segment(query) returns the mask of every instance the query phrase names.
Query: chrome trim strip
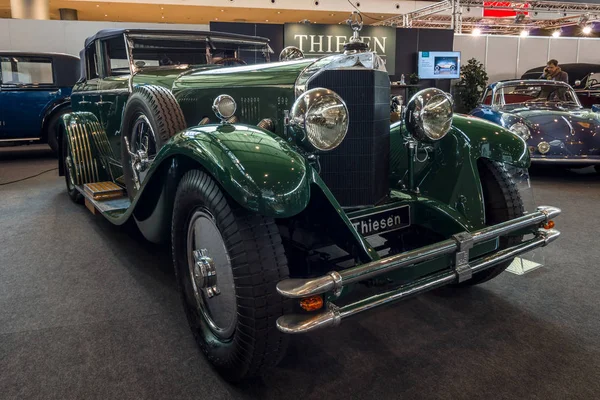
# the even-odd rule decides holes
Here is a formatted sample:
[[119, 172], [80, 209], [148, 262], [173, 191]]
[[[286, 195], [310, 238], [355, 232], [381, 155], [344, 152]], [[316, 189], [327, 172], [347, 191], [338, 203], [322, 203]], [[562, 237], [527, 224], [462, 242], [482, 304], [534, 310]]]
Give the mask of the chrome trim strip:
[[[103, 89], [84, 91], [77, 91], [72, 94], [84, 96], [95, 95], [99, 95], [108, 94], [112, 95], [127, 94], [129, 93], [129, 89], [123, 88], [119, 88], [121, 89]], [[91, 102], [78, 102], [78, 104], [88, 104]]]
[[[361, 313], [380, 306], [401, 300], [457, 281], [455, 270], [449, 270], [430, 277], [422, 278], [410, 284], [385, 292], [339, 307], [332, 303], [328, 303], [328, 307], [326, 311], [316, 314], [288, 314], [277, 318], [276, 326], [281, 332], [293, 334], [310, 332], [322, 328], [340, 325], [342, 319]], [[478, 272], [538, 247], [543, 247], [557, 239], [561, 235], [559, 231], [551, 229], [546, 231], [540, 231], [533, 239], [495, 253], [489, 256], [480, 258], [471, 263], [472, 272]]]
[[600, 158], [579, 158], [575, 159], [557, 158], [537, 158], [531, 157], [531, 163], [547, 164], [551, 163], [568, 164], [587, 164], [591, 165], [596, 164], [600, 164]]
[[6, 142], [23, 141], [38, 141], [42, 139], [39, 137], [36, 138], [23, 138], [5, 139], [0, 139], [0, 142]]
[[[279, 294], [284, 297], [296, 299], [321, 294], [340, 289], [344, 286], [377, 276], [400, 268], [412, 265], [445, 255], [455, 253], [458, 249], [458, 245], [455, 239], [451, 238], [440, 242], [364, 264], [336, 272], [342, 279], [335, 279], [333, 272], [317, 278], [297, 279], [286, 279], [279, 282], [276, 287]], [[561, 210], [551, 206], [540, 206], [537, 211], [518, 218], [476, 231], [472, 233], [473, 245], [482, 242], [523, 229], [530, 226], [542, 224], [560, 214]]]

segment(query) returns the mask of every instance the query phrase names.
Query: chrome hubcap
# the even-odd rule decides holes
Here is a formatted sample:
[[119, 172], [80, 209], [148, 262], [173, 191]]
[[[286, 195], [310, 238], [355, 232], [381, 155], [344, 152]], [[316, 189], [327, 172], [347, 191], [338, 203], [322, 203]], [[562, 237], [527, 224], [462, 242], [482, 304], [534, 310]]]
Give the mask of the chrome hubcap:
[[206, 210], [198, 210], [192, 215], [187, 234], [187, 248], [189, 277], [192, 284], [194, 303], [195, 308], [207, 323], [211, 331], [220, 339], [229, 339], [233, 335], [237, 320], [237, 305], [231, 261], [223, 239], [212, 215]]
[[146, 177], [148, 168], [156, 153], [155, 134], [149, 121], [145, 115], [140, 114], [135, 121], [132, 128], [131, 143], [126, 136], [125, 140], [128, 152], [130, 156], [130, 161], [134, 177], [134, 184], [137, 190]]

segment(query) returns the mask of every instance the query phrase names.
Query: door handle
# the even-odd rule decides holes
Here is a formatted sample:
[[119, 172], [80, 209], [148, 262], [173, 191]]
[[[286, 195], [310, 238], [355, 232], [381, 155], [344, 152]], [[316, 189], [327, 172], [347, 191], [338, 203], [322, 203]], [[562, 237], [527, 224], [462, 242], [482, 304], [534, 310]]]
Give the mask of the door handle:
[[90, 102], [88, 101], [83, 100], [78, 102], [79, 105], [83, 105], [90, 104]]

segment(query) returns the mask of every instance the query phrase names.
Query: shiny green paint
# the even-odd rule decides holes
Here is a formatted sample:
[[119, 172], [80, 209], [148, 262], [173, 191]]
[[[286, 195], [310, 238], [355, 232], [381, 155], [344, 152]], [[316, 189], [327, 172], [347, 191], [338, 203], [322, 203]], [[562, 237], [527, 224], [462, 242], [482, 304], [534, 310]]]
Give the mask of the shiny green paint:
[[[424, 161], [426, 154], [423, 147], [428, 145], [428, 158], [423, 162], [415, 161], [414, 180], [420, 194], [444, 204], [450, 210], [454, 210], [453, 217], [468, 230], [478, 229], [485, 226], [485, 212], [483, 202], [483, 197], [477, 163], [478, 158], [485, 158], [524, 168], [529, 167], [529, 156], [525, 142], [518, 136], [496, 125], [480, 119], [461, 115], [455, 115], [451, 131], [441, 140], [430, 144], [424, 143], [419, 146], [418, 158]], [[404, 141], [408, 134], [401, 123], [394, 123], [391, 128], [390, 183], [393, 188], [401, 189], [408, 181], [407, 172], [407, 151]], [[436, 224], [435, 231], [439, 230], [442, 225]]]

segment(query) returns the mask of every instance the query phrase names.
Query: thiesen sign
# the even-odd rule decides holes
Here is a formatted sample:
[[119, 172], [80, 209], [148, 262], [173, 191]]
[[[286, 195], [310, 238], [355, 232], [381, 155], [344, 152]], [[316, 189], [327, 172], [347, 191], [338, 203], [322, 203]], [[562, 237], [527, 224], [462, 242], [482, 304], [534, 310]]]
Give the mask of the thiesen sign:
[[[284, 24], [284, 47], [293, 46], [300, 48], [304, 53], [306, 57], [324, 56], [343, 52], [345, 43], [349, 41], [352, 36], [352, 30], [349, 26], [345, 25], [307, 24], [295, 23], [295, 24]], [[375, 52], [383, 59], [386, 64], [387, 71], [391, 75], [395, 74], [395, 48], [396, 30], [392, 27], [370, 26], [363, 26], [360, 35], [363, 41], [369, 45], [370, 50]]]

